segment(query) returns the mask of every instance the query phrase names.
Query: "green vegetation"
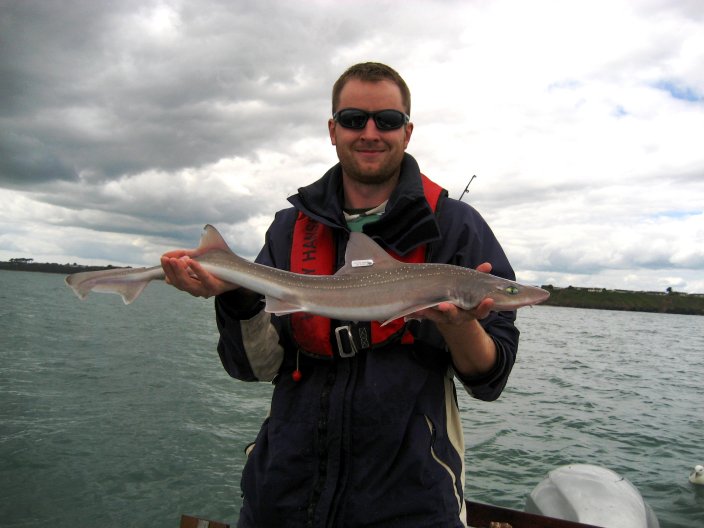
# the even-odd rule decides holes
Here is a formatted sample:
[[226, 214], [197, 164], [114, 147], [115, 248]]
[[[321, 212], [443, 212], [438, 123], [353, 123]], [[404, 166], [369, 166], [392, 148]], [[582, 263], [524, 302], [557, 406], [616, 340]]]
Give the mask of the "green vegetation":
[[79, 272], [90, 271], [95, 271], [116, 268], [112, 265], [104, 266], [90, 266], [80, 265], [75, 263], [71, 264], [43, 263], [35, 263], [30, 259], [21, 259], [20, 258], [7, 261], [0, 261], [0, 269], [18, 271], [28, 271], [50, 273], [70, 274]]
[[614, 310], [704, 315], [704, 294], [685, 294], [674, 292], [670, 289], [662, 292], [640, 292], [621, 290], [610, 290], [598, 288], [578, 288], [574, 287], [560, 288], [549, 286], [541, 286], [552, 294], [550, 298], [542, 304], [548, 305], [580, 308]]

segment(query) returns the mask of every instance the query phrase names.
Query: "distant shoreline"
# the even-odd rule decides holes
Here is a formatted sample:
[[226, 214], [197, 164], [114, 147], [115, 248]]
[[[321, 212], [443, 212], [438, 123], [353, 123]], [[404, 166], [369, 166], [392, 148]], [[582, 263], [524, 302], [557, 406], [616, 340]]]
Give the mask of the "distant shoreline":
[[633, 311], [657, 313], [665, 313], [689, 315], [704, 315], [704, 294], [690, 294], [675, 292], [652, 292], [621, 290], [608, 290], [604, 288], [587, 288], [571, 287], [561, 288], [550, 286], [541, 286], [550, 292], [550, 298], [542, 304], [552, 306], [623, 311]]
[[[677, 314], [690, 315], [704, 315], [704, 294], [688, 294], [676, 292], [651, 292], [620, 290], [609, 290], [602, 288], [584, 288], [571, 286], [564, 288], [546, 285], [541, 286], [552, 294], [542, 305], [578, 308]], [[67, 264], [0, 261], [0, 270], [23, 271], [65, 274], [121, 268], [113, 265], [101, 266], [88, 266], [76, 264]]]
[[109, 269], [118, 269], [122, 267], [110, 265], [104, 266], [91, 266], [75, 264], [38, 263], [30, 262], [16, 262], [0, 261], [0, 269], [3, 270], [52, 273], [63, 274], [69, 274], [87, 271], [97, 271]]

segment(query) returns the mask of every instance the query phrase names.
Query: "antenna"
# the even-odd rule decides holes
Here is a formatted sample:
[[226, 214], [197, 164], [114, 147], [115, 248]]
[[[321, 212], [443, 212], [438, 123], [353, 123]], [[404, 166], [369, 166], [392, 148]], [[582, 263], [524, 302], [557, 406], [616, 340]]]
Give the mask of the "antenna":
[[458, 200], [461, 201], [464, 195], [468, 193], [469, 187], [472, 182], [476, 177], [476, 175], [473, 175], [470, 179], [467, 185], [464, 190], [460, 196]]

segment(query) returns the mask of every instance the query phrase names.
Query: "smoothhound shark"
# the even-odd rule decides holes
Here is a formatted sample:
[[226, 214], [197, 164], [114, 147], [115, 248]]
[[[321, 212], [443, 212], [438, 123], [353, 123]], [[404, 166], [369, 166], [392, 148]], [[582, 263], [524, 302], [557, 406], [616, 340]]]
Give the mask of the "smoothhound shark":
[[[345, 265], [333, 275], [308, 275], [289, 272], [248, 261], [232, 252], [218, 231], [212, 225], [206, 225], [194, 258], [204, 269], [220, 279], [249, 289], [265, 296], [265, 311], [279, 315], [295, 312], [306, 312], [340, 320], [361, 321], [390, 321], [445, 302], [450, 302], [464, 309], [473, 309], [486, 297], [494, 300], [494, 311], [514, 310], [520, 307], [540, 303], [550, 296], [545, 290], [455, 265], [431, 263], [404, 263], [395, 259], [369, 237], [361, 233], [351, 232], [345, 255]], [[65, 280], [79, 298], [84, 299], [92, 291], [120, 294], [125, 304], [129, 304], [135, 300], [150, 281], [165, 278], [161, 266], [146, 268], [123, 268], [71, 274]]]

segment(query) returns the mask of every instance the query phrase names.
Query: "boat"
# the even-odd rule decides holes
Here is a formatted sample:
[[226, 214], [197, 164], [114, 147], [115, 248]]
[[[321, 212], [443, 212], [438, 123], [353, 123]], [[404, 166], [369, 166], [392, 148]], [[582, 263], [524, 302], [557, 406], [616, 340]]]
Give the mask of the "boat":
[[[599, 466], [587, 464], [573, 464], [559, 467], [551, 471], [528, 495], [524, 511], [515, 510], [467, 500], [467, 523], [470, 528], [659, 528], [659, 522], [653, 511], [632, 483], [612, 470]], [[230, 528], [230, 524], [184, 515], [181, 518], [180, 528]]]
[[552, 471], [535, 487], [526, 500], [525, 512], [542, 514], [607, 528], [659, 528], [659, 522], [654, 512], [631, 482], [610, 469], [590, 464], [574, 464], [560, 467]]

